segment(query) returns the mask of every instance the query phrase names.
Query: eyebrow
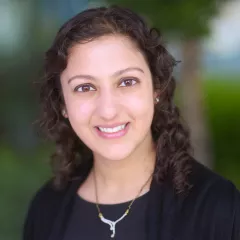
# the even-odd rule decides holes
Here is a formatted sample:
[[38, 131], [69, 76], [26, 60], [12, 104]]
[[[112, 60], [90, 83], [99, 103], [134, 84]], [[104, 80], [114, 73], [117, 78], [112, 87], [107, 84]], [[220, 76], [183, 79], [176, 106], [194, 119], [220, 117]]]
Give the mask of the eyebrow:
[[[138, 67], [130, 67], [116, 71], [113, 75], [112, 73], [112, 77], [116, 77], [121, 75], [126, 72], [135, 70], [140, 72], [143, 73], [145, 72], [140, 68]], [[96, 80], [96, 78], [90, 75], [76, 75], [68, 79], [68, 83], [70, 83], [72, 80], [77, 79], [83, 79]]]

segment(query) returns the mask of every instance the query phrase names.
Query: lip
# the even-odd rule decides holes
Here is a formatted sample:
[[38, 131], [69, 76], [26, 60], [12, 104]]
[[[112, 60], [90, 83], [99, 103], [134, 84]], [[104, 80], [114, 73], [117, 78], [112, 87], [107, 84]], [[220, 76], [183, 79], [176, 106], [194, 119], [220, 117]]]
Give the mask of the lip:
[[128, 133], [130, 123], [128, 122], [126, 123], [120, 124], [116, 125], [116, 124], [113, 126], [118, 126], [120, 125], [127, 124], [124, 129], [123, 129], [119, 131], [114, 133], [110, 133], [102, 132], [97, 128], [99, 127], [95, 127], [95, 131], [96, 131], [99, 137], [106, 139], [114, 139], [122, 137], [127, 134], [127, 131]]

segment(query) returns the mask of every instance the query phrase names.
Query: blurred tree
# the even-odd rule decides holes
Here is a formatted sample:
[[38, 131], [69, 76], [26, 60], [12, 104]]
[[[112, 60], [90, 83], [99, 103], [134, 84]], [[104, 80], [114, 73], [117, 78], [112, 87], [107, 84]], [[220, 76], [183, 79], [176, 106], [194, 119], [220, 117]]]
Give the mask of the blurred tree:
[[207, 128], [205, 112], [203, 101], [203, 94], [201, 88], [200, 77], [201, 69], [200, 65], [201, 49], [201, 38], [209, 33], [209, 22], [218, 12], [224, 0], [158, 0], [160, 1], [152, 0], [107, 0], [107, 4], [115, 4], [127, 7], [136, 11], [146, 18], [154, 27], [158, 27], [167, 35], [169, 39], [178, 40], [180, 44], [182, 58], [180, 80], [180, 89], [181, 101], [180, 105], [182, 114], [190, 129], [191, 133], [191, 138], [194, 149], [196, 159], [200, 161], [207, 166], [212, 167], [212, 156], [209, 145], [210, 145], [210, 141], [209, 132]]
[[[6, 14], [2, 21], [9, 23], [2, 26], [6, 28], [6, 33], [8, 33], [8, 41], [5, 41], [5, 46], [0, 48], [1, 57], [0, 60], [2, 68], [1, 71], [1, 75], [3, 78], [4, 90], [4, 94], [1, 95], [2, 99], [3, 118], [1, 118], [0, 123], [3, 127], [4, 131], [1, 137], [3, 141], [9, 143], [17, 149], [27, 149], [30, 147], [35, 147], [37, 140], [34, 135], [32, 124], [37, 111], [36, 102], [37, 100], [35, 92], [33, 89], [33, 82], [37, 80], [39, 76], [40, 62], [42, 61], [41, 50], [46, 41], [43, 41], [43, 34], [44, 30], [41, 25], [41, 20], [40, 16], [41, 12], [40, 4], [40, 0], [32, 1], [31, 0], [19, 1], [10, 0], [5, 2], [4, 6]], [[5, 35], [0, 35], [2, 39]]]
[[21, 1], [9, 0], [7, 1], [0, 1], [0, 12], [1, 16], [0, 29], [0, 73], [1, 85], [0, 94], [1, 98], [0, 105], [0, 111], [2, 114], [0, 120], [0, 141], [5, 142], [19, 150], [27, 150], [37, 148], [40, 140], [36, 135], [33, 123], [37, 117], [38, 109], [38, 86], [36, 82], [41, 81], [44, 53], [51, 43], [57, 30], [61, 24], [80, 11], [87, 7], [87, 0], [76, 1], [72, 0], [67, 1], [57, 0], [52, 1], [44, 0], [27, 0]]

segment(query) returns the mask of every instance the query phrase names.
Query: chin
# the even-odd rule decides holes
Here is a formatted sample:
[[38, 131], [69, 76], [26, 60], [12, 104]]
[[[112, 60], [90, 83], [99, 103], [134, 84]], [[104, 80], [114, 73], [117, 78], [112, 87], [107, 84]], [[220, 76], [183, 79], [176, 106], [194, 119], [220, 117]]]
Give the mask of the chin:
[[131, 155], [135, 148], [132, 144], [132, 146], [127, 146], [124, 144], [115, 144], [113, 145], [104, 151], [102, 149], [98, 151], [95, 150], [94, 153], [95, 151], [94, 155], [102, 156], [100, 157], [106, 159], [113, 161], [120, 161], [127, 158], [130, 154]]

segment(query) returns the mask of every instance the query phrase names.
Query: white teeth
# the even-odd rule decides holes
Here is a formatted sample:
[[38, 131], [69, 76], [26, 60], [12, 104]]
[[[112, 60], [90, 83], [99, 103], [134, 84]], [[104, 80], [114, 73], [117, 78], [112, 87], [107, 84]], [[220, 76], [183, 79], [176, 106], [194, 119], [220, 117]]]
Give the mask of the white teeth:
[[100, 131], [108, 133], [114, 133], [120, 131], [125, 128], [126, 124], [125, 124], [112, 128], [106, 128], [98, 127]]

